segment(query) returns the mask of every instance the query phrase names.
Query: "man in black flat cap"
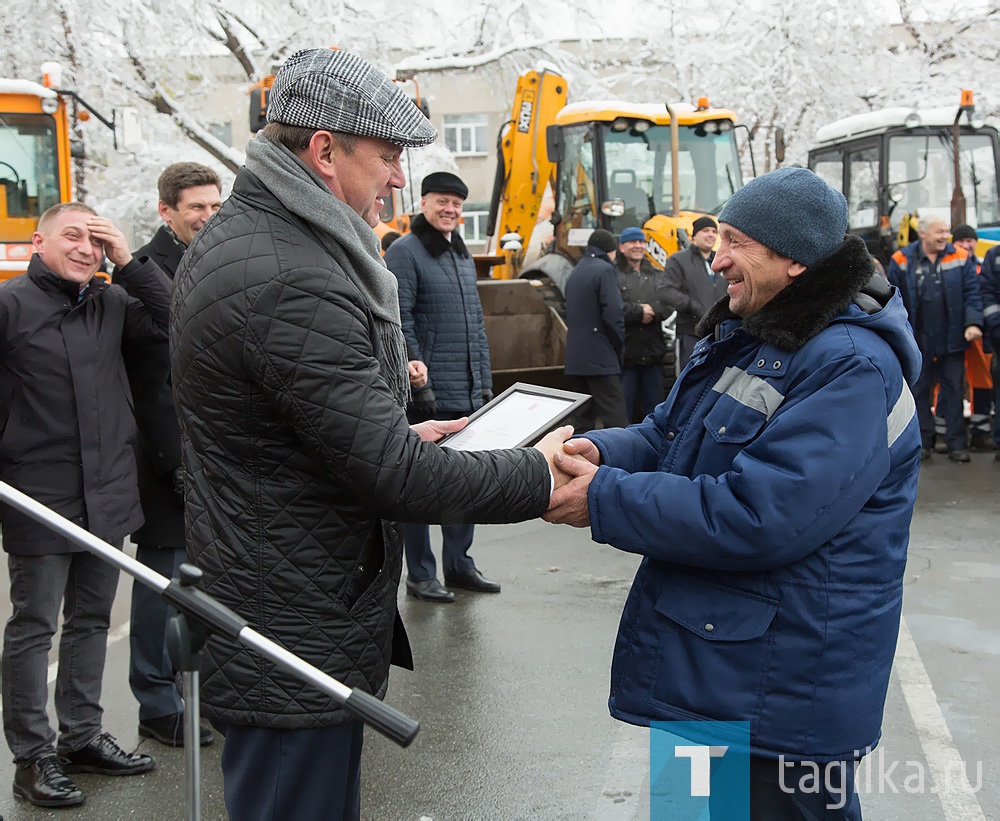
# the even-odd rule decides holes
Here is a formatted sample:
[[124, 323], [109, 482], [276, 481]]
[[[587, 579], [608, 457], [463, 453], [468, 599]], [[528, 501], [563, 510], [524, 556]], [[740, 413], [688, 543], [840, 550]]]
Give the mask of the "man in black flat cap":
[[[457, 175], [447, 172], [434, 172], [422, 179], [420, 213], [412, 220], [411, 233], [394, 243], [385, 254], [386, 265], [398, 279], [401, 320], [410, 358], [424, 363], [429, 377], [425, 386], [414, 391], [408, 416], [412, 424], [432, 419], [449, 420], [467, 416], [492, 398], [492, 380], [489, 349], [477, 287], [475, 264], [459, 233], [463, 205], [469, 188]], [[454, 601], [455, 596], [448, 588], [459, 588], [476, 592], [500, 593], [500, 584], [484, 578], [469, 555], [475, 527], [470, 523], [442, 525], [442, 562], [445, 587], [437, 580], [435, 559], [431, 547], [429, 525], [411, 523], [403, 527], [407, 571], [407, 595], [440, 604]]]
[[[404, 93], [371, 65], [344, 51], [309, 49], [293, 55], [278, 73], [269, 96], [267, 124], [248, 147], [246, 165], [237, 174], [231, 196], [192, 241], [175, 278], [171, 316], [171, 361], [186, 473], [184, 508], [188, 554], [204, 573], [205, 589], [264, 635], [353, 688], [384, 696], [390, 663], [413, 665], [396, 604], [403, 552], [397, 521], [433, 523], [507, 522], [536, 517], [546, 509], [552, 488], [560, 485], [546, 463], [572, 430], [564, 427], [544, 439], [540, 447], [472, 453], [440, 448], [432, 442], [465, 423], [429, 421], [410, 427], [405, 415], [410, 386], [396, 280], [385, 267], [373, 228], [386, 197], [405, 184], [399, 161], [403, 148], [429, 145], [437, 133]], [[362, 725], [335, 700], [225, 638], [213, 637], [206, 646], [202, 692], [205, 712], [225, 737], [222, 761], [226, 807], [233, 819], [359, 819]]]

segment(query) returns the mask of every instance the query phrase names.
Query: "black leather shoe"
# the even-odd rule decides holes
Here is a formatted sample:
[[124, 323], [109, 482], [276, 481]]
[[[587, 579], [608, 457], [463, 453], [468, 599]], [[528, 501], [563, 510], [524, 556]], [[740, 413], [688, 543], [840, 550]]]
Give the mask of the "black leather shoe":
[[153, 760], [149, 755], [129, 753], [122, 749], [113, 736], [106, 732], [100, 734], [87, 745], [79, 750], [61, 754], [64, 760], [63, 768], [66, 773], [93, 773], [112, 776], [127, 776], [141, 774], [154, 769], [155, 765]]
[[412, 581], [407, 578], [406, 583], [407, 594], [418, 599], [439, 603], [449, 603], [454, 601], [455, 597], [453, 593], [449, 591], [435, 579], [424, 581]]
[[[166, 746], [175, 747], [184, 747], [184, 714], [182, 712], [166, 716], [139, 722], [138, 733], [140, 737], [151, 738]], [[210, 728], [202, 724], [199, 729], [199, 743], [201, 747], [211, 745], [214, 741], [214, 734]]]
[[84, 803], [84, 795], [72, 780], [66, 776], [59, 758], [54, 754], [49, 754], [40, 757], [31, 762], [16, 765], [12, 794], [37, 806], [50, 808], [71, 807]]
[[967, 450], [956, 450], [948, 452], [948, 459], [953, 462], [960, 463], [967, 463], [971, 462], [971, 457]]
[[920, 454], [920, 461], [929, 461], [932, 456], [932, 451], [930, 448], [922, 447]]
[[445, 575], [445, 583], [448, 587], [452, 587], [476, 592], [491, 593], [499, 593], [501, 590], [501, 585], [485, 578], [477, 568], [463, 574]]

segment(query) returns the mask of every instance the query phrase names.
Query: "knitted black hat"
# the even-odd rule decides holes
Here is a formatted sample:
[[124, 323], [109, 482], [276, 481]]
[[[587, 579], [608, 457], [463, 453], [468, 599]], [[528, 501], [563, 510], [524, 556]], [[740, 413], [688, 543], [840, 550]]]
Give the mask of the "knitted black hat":
[[710, 228], [714, 229], [718, 228], [717, 224], [713, 218], [708, 216], [704, 216], [695, 220], [693, 224], [691, 236], [695, 236], [699, 231]]
[[618, 244], [613, 234], [605, 229], [597, 229], [593, 231], [588, 240], [588, 246], [593, 246], [606, 253], [610, 253], [617, 250]]
[[975, 229], [971, 226], [967, 224], [962, 224], [955, 227], [952, 233], [952, 242], [965, 239], [973, 239], [978, 240], [978, 235]]

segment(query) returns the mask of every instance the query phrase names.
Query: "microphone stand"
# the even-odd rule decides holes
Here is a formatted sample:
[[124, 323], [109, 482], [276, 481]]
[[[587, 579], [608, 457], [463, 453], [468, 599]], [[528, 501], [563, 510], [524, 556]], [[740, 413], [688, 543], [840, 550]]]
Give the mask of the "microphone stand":
[[171, 581], [6, 483], [0, 481], [0, 501], [8, 504], [129, 574], [137, 581], [157, 591], [177, 612], [170, 622], [167, 638], [171, 661], [182, 674], [185, 705], [184, 729], [186, 818], [190, 821], [200, 820], [200, 720], [199, 677], [201, 653], [206, 641], [214, 634], [242, 644], [331, 696], [354, 716], [403, 747], [408, 747], [419, 730], [419, 723], [364, 691], [348, 687], [249, 627], [243, 618], [197, 587], [202, 577], [201, 569], [189, 564], [181, 565], [179, 578]]

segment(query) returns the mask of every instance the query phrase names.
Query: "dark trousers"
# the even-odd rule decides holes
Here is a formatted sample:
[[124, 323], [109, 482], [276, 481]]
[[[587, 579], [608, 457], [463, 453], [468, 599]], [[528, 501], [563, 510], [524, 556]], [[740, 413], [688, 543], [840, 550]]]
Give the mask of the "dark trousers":
[[620, 375], [576, 376], [577, 391], [591, 395], [592, 399], [584, 412], [579, 415], [576, 426], [576, 433], [582, 433], [596, 428], [599, 422], [603, 428], [625, 427], [628, 423], [628, 419], [624, 393]]
[[101, 732], [103, 712], [100, 703], [111, 610], [119, 578], [119, 570], [91, 552], [40, 556], [8, 556], [12, 613], [5, 627], [2, 666], [3, 722], [6, 739], [16, 762], [29, 761], [54, 751], [56, 738], [48, 717], [48, 657], [62, 608], [63, 624], [60, 640], [55, 695], [59, 732], [58, 751], [68, 753], [84, 747]]
[[[183, 702], [175, 686], [173, 666], [168, 656], [166, 639], [169, 621], [174, 611], [160, 594], [143, 584], [137, 582], [132, 585], [130, 643], [130, 661], [129, 682], [134, 696], [139, 704], [139, 721], [146, 721], [176, 714], [183, 710]], [[181, 564], [186, 560], [185, 550], [141, 544], [137, 546], [136, 559], [151, 569], [168, 578], [177, 578]]]
[[[432, 551], [429, 524], [403, 524], [404, 548], [409, 579], [416, 582], [427, 581], [437, 577], [436, 559]], [[468, 554], [474, 538], [474, 525], [469, 524], [442, 525], [442, 565], [445, 576], [466, 574], [475, 569], [474, 560]], [[411, 411], [407, 415], [411, 425], [433, 418], [439, 420], [452, 420], [461, 418], [471, 413], [471, 409], [465, 412], [447, 411], [437, 412], [431, 417]]]
[[946, 421], [946, 443], [949, 451], [963, 450], [966, 446], [966, 437], [963, 400], [964, 354], [950, 354], [931, 361], [925, 356], [923, 366], [913, 390], [924, 448], [933, 448], [934, 418], [931, 412], [931, 396], [934, 384], [940, 385], [936, 414]]
[[213, 721], [213, 725], [225, 736], [221, 760], [224, 783], [224, 800], [231, 821], [350, 821], [360, 818], [360, 774], [364, 724], [354, 721], [314, 730], [275, 730], [251, 726], [231, 725]]
[[[778, 760], [750, 757], [750, 821], [862, 821], [860, 802], [855, 789], [855, 761], [816, 764], [786, 762], [783, 767]], [[719, 790], [713, 780], [712, 795], [725, 794], [723, 784]], [[711, 811], [713, 801], [709, 798], [710, 818], [716, 817]], [[724, 818], [733, 814], [719, 812]]]
[[642, 419], [664, 400], [662, 367], [656, 364], [624, 366], [621, 376], [621, 380], [625, 398], [627, 411], [627, 418], [630, 423], [636, 421], [636, 399], [637, 391], [642, 400], [638, 410]]

